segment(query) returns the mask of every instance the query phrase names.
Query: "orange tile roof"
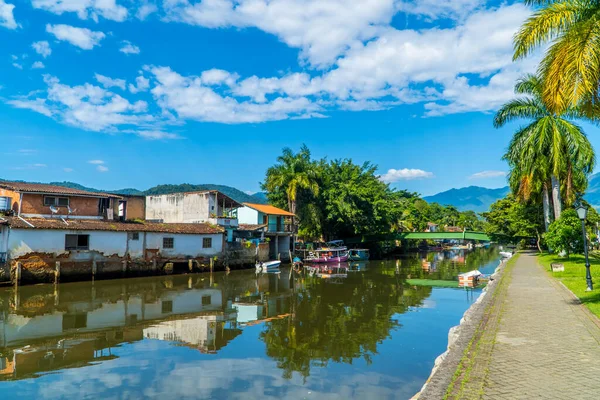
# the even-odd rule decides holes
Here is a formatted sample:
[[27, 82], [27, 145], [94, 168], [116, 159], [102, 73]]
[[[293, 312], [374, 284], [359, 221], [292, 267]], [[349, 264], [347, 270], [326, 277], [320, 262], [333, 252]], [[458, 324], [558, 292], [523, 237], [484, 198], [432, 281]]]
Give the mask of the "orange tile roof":
[[253, 209], [263, 213], [265, 214], [272, 215], [291, 216], [291, 217], [295, 216], [294, 214], [279, 208], [275, 207], [271, 205], [260, 204], [250, 203], [242, 203], [246, 206]]

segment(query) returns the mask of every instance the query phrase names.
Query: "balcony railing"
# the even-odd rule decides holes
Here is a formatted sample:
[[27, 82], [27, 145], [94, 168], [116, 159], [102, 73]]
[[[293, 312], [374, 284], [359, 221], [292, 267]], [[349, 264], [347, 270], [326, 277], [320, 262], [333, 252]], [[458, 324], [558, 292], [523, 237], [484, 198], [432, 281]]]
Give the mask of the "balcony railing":
[[274, 223], [276, 224], [268, 224], [267, 227], [267, 232], [272, 233], [296, 233], [295, 230], [296, 229], [295, 225], [291, 224], [278, 224]]

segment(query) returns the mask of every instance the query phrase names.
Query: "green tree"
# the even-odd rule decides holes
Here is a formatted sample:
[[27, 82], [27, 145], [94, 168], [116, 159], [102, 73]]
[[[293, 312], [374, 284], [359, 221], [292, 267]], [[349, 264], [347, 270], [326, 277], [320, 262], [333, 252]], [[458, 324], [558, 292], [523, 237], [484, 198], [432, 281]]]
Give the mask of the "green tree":
[[[550, 111], [542, 100], [542, 82], [537, 76], [528, 75], [518, 81], [515, 87], [515, 92], [525, 96], [510, 101], [501, 107], [494, 119], [494, 125], [497, 129], [512, 121], [519, 119], [532, 120], [529, 124], [518, 129], [511, 141], [507, 152], [504, 156], [511, 169], [509, 180], [513, 192], [522, 200], [542, 197], [546, 225], [549, 221], [549, 200], [548, 191], [551, 186], [555, 220], [561, 216], [563, 199], [568, 207], [578, 194], [584, 191], [587, 185], [587, 175], [592, 172], [595, 165], [595, 154], [592, 146], [582, 129], [572, 121]], [[561, 196], [561, 186], [566, 195]]]
[[[307, 146], [303, 145], [298, 153], [294, 153], [290, 148], [283, 148], [283, 154], [278, 157], [276, 165], [268, 169], [266, 179], [262, 186], [269, 194], [285, 192], [287, 199], [287, 208], [291, 213], [296, 213], [299, 191], [306, 190], [316, 195], [318, 194], [319, 188], [316, 180], [315, 167], [314, 163], [311, 159], [311, 153]], [[275, 201], [280, 200], [280, 197], [274, 197]]]
[[505, 198], [497, 201], [490, 206], [490, 211], [482, 214], [486, 221], [485, 230], [489, 235], [507, 239], [512, 242], [515, 242], [521, 238], [528, 237], [537, 237], [538, 241], [538, 248], [541, 248], [541, 234], [544, 230], [541, 206], [534, 203], [525, 203], [517, 201], [514, 195], [510, 194]]
[[550, 226], [548, 231], [545, 235], [545, 239], [549, 247], [559, 253], [565, 252], [568, 257], [572, 253], [582, 253], [584, 249], [581, 222], [574, 209], [567, 209], [561, 216], [561, 218], [553, 222]]
[[531, 17], [527, 19], [515, 37], [514, 44], [515, 51], [514, 56], [515, 60], [528, 56], [536, 49], [546, 44], [551, 43], [539, 67], [544, 86], [543, 99], [552, 113], [561, 114], [575, 106], [580, 106], [587, 114], [596, 118], [598, 114], [598, 109], [600, 74], [600, 48], [597, 43], [600, 38], [600, 2], [592, 0], [525, 0], [526, 4], [538, 7]]

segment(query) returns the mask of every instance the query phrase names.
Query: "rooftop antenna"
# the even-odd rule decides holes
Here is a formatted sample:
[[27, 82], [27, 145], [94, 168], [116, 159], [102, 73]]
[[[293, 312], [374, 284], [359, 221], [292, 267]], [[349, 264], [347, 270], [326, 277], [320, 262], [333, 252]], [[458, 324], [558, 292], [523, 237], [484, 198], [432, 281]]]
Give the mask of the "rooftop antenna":
[[59, 212], [59, 209], [54, 206], [50, 206], [49, 208], [52, 214], [52, 216], [53, 216]]

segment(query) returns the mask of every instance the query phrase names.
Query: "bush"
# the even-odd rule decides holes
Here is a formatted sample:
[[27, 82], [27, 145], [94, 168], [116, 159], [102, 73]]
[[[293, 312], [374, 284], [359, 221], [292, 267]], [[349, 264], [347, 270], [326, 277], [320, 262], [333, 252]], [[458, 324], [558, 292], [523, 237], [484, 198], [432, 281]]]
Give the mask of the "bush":
[[560, 218], [552, 223], [549, 227], [548, 232], [544, 235], [549, 248], [558, 253], [564, 252], [568, 256], [572, 253], [583, 253], [584, 250], [581, 223], [575, 210], [569, 209], [563, 212]]

